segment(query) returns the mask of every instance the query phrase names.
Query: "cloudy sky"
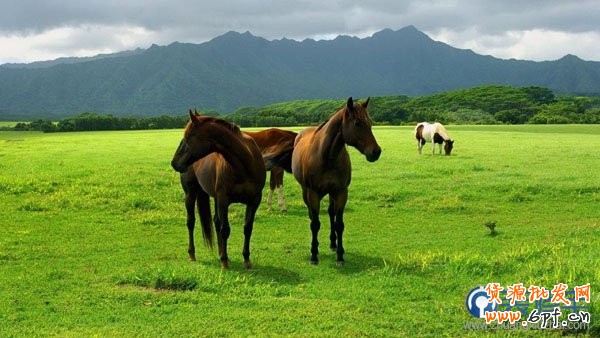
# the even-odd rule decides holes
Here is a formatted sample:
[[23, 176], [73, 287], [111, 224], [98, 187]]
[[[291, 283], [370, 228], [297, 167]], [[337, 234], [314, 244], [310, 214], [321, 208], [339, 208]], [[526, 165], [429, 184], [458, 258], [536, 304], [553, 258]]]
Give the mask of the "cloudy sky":
[[433, 38], [459, 48], [467, 48], [479, 53], [497, 57], [533, 60], [555, 60], [567, 54], [574, 54], [586, 60], [600, 61], [600, 0], [490, 0], [373, 0], [304, 0], [296, 1], [274, 0], [196, 0], [1, 0], [0, 5], [0, 63], [47, 60], [65, 56], [86, 56], [148, 47], [152, 44], [166, 45], [175, 41], [201, 43], [232, 30], [242, 32], [248, 31], [270, 40], [284, 37], [297, 40], [310, 39], [330, 39], [340, 34], [365, 37], [385, 28], [398, 29], [408, 25], [413, 25]]

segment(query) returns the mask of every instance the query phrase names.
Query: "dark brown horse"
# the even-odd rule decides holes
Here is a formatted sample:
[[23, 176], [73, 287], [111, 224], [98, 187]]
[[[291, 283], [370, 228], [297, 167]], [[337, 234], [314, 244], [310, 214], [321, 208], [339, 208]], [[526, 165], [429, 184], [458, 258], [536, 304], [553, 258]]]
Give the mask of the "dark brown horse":
[[261, 201], [266, 172], [261, 153], [253, 139], [241, 132], [239, 127], [224, 120], [213, 117], [201, 116], [189, 110], [190, 120], [185, 129], [183, 138], [171, 162], [172, 167], [181, 174], [181, 182], [185, 195], [189, 241], [188, 251], [190, 260], [195, 261], [194, 230], [195, 220], [194, 209], [197, 204], [205, 242], [209, 247], [213, 247], [213, 238], [211, 222], [210, 197], [214, 198], [215, 210], [214, 224], [217, 234], [219, 253], [223, 269], [228, 267], [227, 243], [230, 233], [230, 228], [228, 216], [228, 208], [231, 203], [241, 203], [246, 204], [243, 253], [244, 264], [247, 268], [251, 267], [249, 245], [256, 211]]
[[[295, 132], [273, 128], [268, 129], [256, 132], [245, 131], [245, 133], [252, 137], [257, 144], [263, 155], [272, 153], [278, 147], [288, 145], [292, 146], [297, 135]], [[272, 199], [274, 190], [277, 189], [278, 200], [278, 204], [281, 211], [286, 211], [286, 208], [283, 193], [283, 182], [284, 168], [279, 167], [266, 168], [270, 171], [270, 187], [267, 198], [268, 211], [272, 211]]]
[[[350, 96], [344, 107], [338, 111], [326, 122], [317, 128], [309, 128], [304, 130], [297, 136], [292, 155], [291, 166], [293, 174], [302, 187], [304, 201], [308, 208], [312, 233], [311, 254], [311, 264], [318, 264], [318, 233], [320, 229], [319, 211], [321, 198], [329, 194], [329, 203], [328, 212], [331, 226], [330, 239], [330, 249], [337, 251], [337, 265], [344, 264], [343, 232], [345, 227], [343, 219], [343, 214], [348, 196], [348, 189], [351, 179], [351, 165], [349, 155], [346, 149], [346, 145], [353, 146], [366, 156], [368, 162], [374, 162], [380, 157], [381, 149], [377, 143], [371, 129], [372, 123], [367, 110], [369, 98], [363, 104], [355, 103]], [[278, 158], [272, 158], [276, 162]]]

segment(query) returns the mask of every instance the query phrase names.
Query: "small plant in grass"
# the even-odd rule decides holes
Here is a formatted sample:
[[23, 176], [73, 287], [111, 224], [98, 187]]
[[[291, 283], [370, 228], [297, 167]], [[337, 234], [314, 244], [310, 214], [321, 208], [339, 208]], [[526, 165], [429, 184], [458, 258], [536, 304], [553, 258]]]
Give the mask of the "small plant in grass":
[[485, 225], [489, 230], [490, 228], [490, 236], [496, 236], [498, 234], [496, 230], [495, 231], [496, 223], [495, 221], [487, 221]]

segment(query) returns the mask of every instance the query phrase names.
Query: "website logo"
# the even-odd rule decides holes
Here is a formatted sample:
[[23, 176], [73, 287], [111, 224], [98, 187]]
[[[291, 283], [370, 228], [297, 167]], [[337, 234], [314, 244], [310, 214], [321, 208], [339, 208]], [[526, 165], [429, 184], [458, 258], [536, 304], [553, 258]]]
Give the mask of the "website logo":
[[470, 314], [477, 318], [485, 318], [485, 312], [492, 312], [496, 310], [499, 304], [495, 301], [490, 301], [490, 297], [487, 292], [483, 286], [479, 286], [472, 289], [468, 294], [466, 300], [466, 307]]

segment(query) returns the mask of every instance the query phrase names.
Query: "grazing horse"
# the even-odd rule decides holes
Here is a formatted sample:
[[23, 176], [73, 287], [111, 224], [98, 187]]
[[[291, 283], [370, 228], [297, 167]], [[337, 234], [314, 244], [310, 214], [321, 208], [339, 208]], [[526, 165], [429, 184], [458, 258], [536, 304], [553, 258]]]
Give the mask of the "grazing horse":
[[171, 164], [174, 169], [180, 173], [181, 182], [185, 195], [185, 204], [187, 212], [187, 225], [189, 237], [188, 253], [191, 261], [195, 261], [194, 230], [195, 219], [194, 212], [195, 204], [197, 204], [205, 243], [212, 248], [213, 244], [213, 234], [211, 224], [210, 197], [214, 198], [215, 210], [214, 222], [217, 238], [220, 258], [223, 268], [228, 268], [227, 241], [230, 234], [230, 228], [228, 216], [228, 208], [231, 203], [246, 203], [243, 255], [245, 268], [250, 268], [250, 241], [255, 215], [261, 201], [266, 172], [261, 153], [253, 139], [241, 132], [238, 126], [218, 118], [199, 115], [189, 110], [190, 120], [185, 128], [183, 138], [173, 157]]
[[308, 128], [299, 133], [296, 139], [291, 158], [291, 168], [294, 176], [301, 186], [304, 201], [308, 208], [312, 235], [311, 250], [311, 264], [318, 264], [318, 233], [320, 229], [319, 211], [320, 207], [320, 202], [325, 195], [329, 195], [329, 203], [328, 212], [331, 226], [330, 239], [330, 249], [337, 251], [337, 265], [344, 265], [343, 231], [345, 227], [343, 219], [343, 214], [348, 196], [348, 189], [351, 179], [351, 164], [346, 145], [353, 146], [366, 156], [368, 162], [374, 162], [380, 157], [381, 149], [372, 133], [372, 123], [367, 110], [369, 99], [362, 103], [354, 103], [351, 96], [344, 107], [332, 115], [330, 119], [316, 128]]
[[436, 154], [435, 153], [435, 145], [439, 143], [439, 152], [441, 155], [442, 148], [442, 144], [445, 143], [444, 146], [445, 155], [450, 155], [453, 148], [454, 141], [451, 139], [443, 125], [437, 122], [432, 124], [425, 122], [420, 122], [415, 128], [415, 136], [417, 141], [418, 151], [420, 155], [423, 147], [426, 142], [432, 142], [432, 155]]
[[[245, 133], [253, 138], [257, 144], [263, 155], [271, 153], [276, 147], [287, 144], [292, 145], [297, 135], [295, 132], [273, 128], [268, 129], [256, 132], [245, 131]], [[274, 190], [277, 189], [278, 203], [280, 210], [284, 212], [287, 210], [285, 204], [283, 193], [283, 182], [284, 168], [279, 167], [266, 168], [270, 171], [269, 190], [267, 198], [268, 211], [272, 211], [272, 199]]]

